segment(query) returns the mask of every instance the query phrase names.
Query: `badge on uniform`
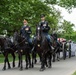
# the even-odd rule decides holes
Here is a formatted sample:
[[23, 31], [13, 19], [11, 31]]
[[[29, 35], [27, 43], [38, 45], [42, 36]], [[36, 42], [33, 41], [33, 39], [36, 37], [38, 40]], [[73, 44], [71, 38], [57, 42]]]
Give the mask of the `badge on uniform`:
[[46, 26], [46, 24], [43, 24], [43, 26]]
[[26, 31], [30, 30], [28, 29], [30, 28], [25, 28]]

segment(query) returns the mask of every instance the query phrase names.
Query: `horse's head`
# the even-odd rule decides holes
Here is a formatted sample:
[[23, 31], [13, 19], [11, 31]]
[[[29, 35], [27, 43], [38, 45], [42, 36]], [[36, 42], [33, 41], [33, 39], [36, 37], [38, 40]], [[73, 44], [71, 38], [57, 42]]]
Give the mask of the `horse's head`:
[[37, 41], [40, 41], [41, 39], [41, 35], [42, 37], [41, 32], [41, 27], [38, 25], [37, 24], [36, 31], [36, 35]]
[[4, 46], [4, 45], [6, 38], [0, 38], [0, 46]]
[[24, 43], [28, 42], [26, 41], [28, 40], [17, 32], [15, 32], [13, 37], [14, 41], [15, 44], [18, 45], [16, 44], [23, 45], [24, 45]]

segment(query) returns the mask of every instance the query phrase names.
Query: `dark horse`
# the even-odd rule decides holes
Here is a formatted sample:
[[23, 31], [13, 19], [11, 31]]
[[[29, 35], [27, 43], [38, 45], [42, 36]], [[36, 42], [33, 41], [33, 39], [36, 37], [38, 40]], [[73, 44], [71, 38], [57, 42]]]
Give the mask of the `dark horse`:
[[18, 34], [17, 33], [14, 37], [14, 41], [16, 41], [16, 46], [17, 44], [18, 52], [17, 50], [19, 59], [18, 67], [20, 67], [20, 70], [23, 70], [23, 61], [22, 56], [25, 55], [26, 59], [25, 57], [26, 65], [26, 69], [28, 69], [28, 65], [30, 69], [31, 67], [31, 63], [30, 52], [31, 48], [26, 38], [25, 38]]
[[60, 42], [58, 42], [54, 40], [53, 44], [54, 50], [52, 56], [53, 54], [53, 62], [55, 62], [55, 58], [57, 57], [58, 62], [60, 59], [60, 50], [61, 52], [60, 48], [61, 50], [61, 46]]
[[6, 61], [8, 64], [8, 69], [12, 68], [11, 67], [8, 59], [8, 54], [11, 54], [13, 57], [13, 67], [15, 67], [15, 49], [16, 49], [14, 45], [9, 39], [10, 38], [2, 38], [1, 36], [0, 41], [1, 50], [4, 56], [4, 65], [3, 70], [6, 70]]
[[[45, 70], [45, 66], [47, 63], [47, 58], [48, 60], [48, 66], [50, 69], [51, 65], [51, 51], [49, 47], [48, 42], [45, 36], [42, 32], [42, 30], [40, 26], [38, 25], [37, 24], [36, 33], [36, 37], [34, 41], [34, 48], [33, 52], [37, 52], [41, 59], [41, 66], [40, 71], [41, 71]], [[32, 67], [34, 67], [33, 63], [34, 63], [33, 57], [32, 59]]]

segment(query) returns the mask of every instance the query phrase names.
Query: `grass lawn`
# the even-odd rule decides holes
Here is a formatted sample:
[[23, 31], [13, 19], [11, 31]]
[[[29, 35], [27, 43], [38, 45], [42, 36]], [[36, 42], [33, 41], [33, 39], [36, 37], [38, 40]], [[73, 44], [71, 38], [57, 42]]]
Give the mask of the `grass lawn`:
[[[3, 63], [4, 62], [4, 58], [3, 54], [0, 54], [0, 63]], [[8, 57], [9, 61], [11, 62], [13, 59], [11, 54], [9, 54]], [[18, 60], [18, 55], [16, 55], [16, 60]]]
[[[4, 58], [3, 54], [0, 54], [0, 63], [3, 63], [4, 62]], [[9, 53], [8, 58], [10, 62], [13, 61], [12, 55], [10, 54]], [[18, 54], [14, 54], [16, 55], [16, 57], [15, 61], [20, 60], [18, 58]], [[23, 57], [23, 60], [25, 60], [25, 55], [21, 56]], [[38, 58], [38, 55], [37, 56]]]
[[71, 75], [76, 75], [76, 70], [75, 72]]

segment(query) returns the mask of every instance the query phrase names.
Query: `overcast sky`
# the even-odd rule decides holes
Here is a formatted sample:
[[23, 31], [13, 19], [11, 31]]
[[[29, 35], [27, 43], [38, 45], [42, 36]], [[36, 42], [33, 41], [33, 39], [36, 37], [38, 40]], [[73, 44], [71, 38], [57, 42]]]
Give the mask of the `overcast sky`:
[[75, 26], [73, 28], [76, 32], [76, 8], [73, 9], [71, 13], [68, 13], [66, 9], [58, 6], [56, 5], [55, 7], [61, 11], [61, 16], [63, 16], [63, 20], [64, 19], [71, 22], [71, 23], [75, 24]]

